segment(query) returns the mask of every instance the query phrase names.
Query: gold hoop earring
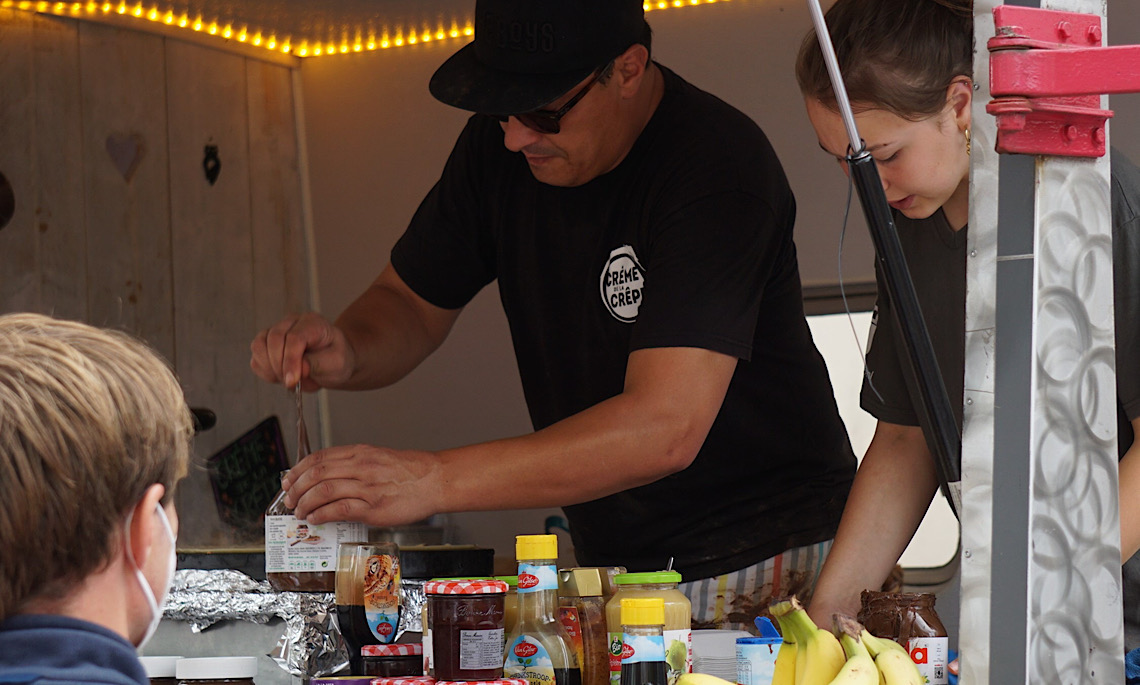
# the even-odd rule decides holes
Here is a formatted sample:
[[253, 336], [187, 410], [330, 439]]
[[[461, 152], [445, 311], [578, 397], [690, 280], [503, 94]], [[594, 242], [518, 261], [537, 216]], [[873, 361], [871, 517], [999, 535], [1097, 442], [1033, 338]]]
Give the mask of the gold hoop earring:
[[969, 127], [966, 127], [963, 132], [964, 134], [966, 145], [966, 150], [968, 157], [971, 153], [971, 135]]

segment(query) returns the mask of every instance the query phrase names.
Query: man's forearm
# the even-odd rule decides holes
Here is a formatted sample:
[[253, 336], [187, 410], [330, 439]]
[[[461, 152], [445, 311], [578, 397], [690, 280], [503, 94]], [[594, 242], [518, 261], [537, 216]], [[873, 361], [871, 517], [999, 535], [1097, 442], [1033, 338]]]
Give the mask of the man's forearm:
[[[698, 452], [720, 408], [737, 360], [703, 350], [643, 350], [632, 355], [626, 391], [533, 434], [444, 451], [440, 455], [449, 511], [560, 506], [587, 501], [652, 482], [688, 467]], [[670, 375], [656, 371], [658, 365], [670, 367]], [[650, 387], [639, 384], [638, 378], [651, 378]], [[503, 492], [504, 484], [509, 484], [509, 492]]]
[[387, 386], [406, 376], [436, 350], [446, 337], [460, 310], [445, 310], [429, 304], [417, 296], [389, 266], [336, 320], [336, 325], [344, 334], [350, 349], [353, 368], [349, 380], [337, 386], [338, 389], [357, 390], [374, 389]]

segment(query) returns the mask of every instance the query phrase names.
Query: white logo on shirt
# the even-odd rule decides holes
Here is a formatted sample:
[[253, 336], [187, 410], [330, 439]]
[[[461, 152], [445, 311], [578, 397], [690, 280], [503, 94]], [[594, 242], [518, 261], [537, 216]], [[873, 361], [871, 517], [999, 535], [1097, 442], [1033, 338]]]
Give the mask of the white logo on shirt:
[[632, 246], [624, 245], [613, 250], [602, 271], [600, 282], [601, 297], [608, 311], [619, 321], [630, 324], [635, 321], [642, 301], [642, 292], [644, 285], [644, 271], [639, 262]]

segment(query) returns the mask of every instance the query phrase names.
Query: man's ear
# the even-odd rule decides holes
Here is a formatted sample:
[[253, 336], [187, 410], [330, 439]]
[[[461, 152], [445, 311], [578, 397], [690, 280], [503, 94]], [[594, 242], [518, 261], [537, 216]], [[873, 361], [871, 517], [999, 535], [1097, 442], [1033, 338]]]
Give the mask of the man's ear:
[[971, 120], [971, 108], [973, 93], [973, 83], [970, 77], [960, 76], [953, 80], [947, 88], [947, 107], [951, 112], [957, 125], [960, 130], [969, 128]]
[[648, 68], [649, 53], [647, 48], [640, 44], [634, 44], [614, 60], [614, 76], [622, 92], [623, 97], [632, 97], [638, 90]]
[[154, 543], [163, 523], [158, 518], [157, 507], [161, 506], [160, 502], [165, 493], [165, 487], [161, 484], [155, 483], [147, 488], [143, 496], [133, 508], [128, 519], [128, 527], [129, 539], [123, 542], [130, 547], [125, 550], [135, 562], [139, 569], [144, 568]]

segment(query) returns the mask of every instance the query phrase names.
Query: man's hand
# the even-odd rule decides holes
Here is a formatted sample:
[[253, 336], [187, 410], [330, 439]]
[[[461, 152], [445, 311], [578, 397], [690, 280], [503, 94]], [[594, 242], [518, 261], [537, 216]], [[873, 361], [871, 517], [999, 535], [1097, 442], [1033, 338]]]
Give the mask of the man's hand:
[[446, 503], [439, 500], [444, 485], [439, 482], [440, 472], [438, 456], [431, 452], [403, 450], [399, 451], [366, 445], [353, 445], [327, 449], [312, 454], [293, 467], [283, 481], [287, 505], [295, 509], [295, 516], [316, 524], [337, 521], [354, 521], [376, 526], [390, 526], [414, 523], [446, 509]]
[[251, 368], [256, 375], [268, 382], [279, 383], [291, 389], [300, 379], [304, 391], [314, 391], [322, 387], [336, 387], [343, 384], [351, 377], [355, 363], [353, 351], [342, 331], [318, 313], [307, 313], [299, 316], [290, 316], [268, 329], [260, 332], [251, 343]]

